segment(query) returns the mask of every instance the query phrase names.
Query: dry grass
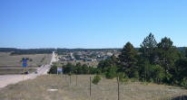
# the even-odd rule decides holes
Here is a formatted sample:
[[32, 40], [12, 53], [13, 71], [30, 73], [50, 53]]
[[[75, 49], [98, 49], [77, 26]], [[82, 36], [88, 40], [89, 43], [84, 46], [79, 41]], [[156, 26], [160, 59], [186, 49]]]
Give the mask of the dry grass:
[[50, 62], [51, 56], [51, 54], [42, 54], [28, 55], [15, 55], [11, 56], [10, 53], [0, 53], [0, 66], [21, 66], [21, 62], [20, 62], [22, 58], [30, 58], [34, 61], [30, 62], [29, 61], [29, 66], [37, 66], [42, 64], [46, 64]]
[[22, 66], [21, 62], [20, 62], [22, 58], [29, 58], [33, 60], [30, 62], [28, 62], [28, 68], [26, 68], [26, 70], [33, 71], [38, 67], [43, 64], [48, 64], [50, 62], [51, 58], [51, 54], [43, 54], [27, 55], [15, 55], [11, 56], [10, 53], [0, 53], [0, 75], [5, 74], [19, 74], [23, 72], [23, 68], [20, 66]]
[[36, 70], [36, 68], [35, 67], [31, 67], [23, 68], [22, 67], [16, 68], [7, 68], [3, 67], [5, 68], [0, 68], [0, 75], [14, 74], [20, 74], [26, 72], [24, 71], [35, 72]]
[[[14, 85], [10, 85], [5, 88], [0, 90], [0, 100], [91, 100], [117, 100], [117, 84], [115, 79], [113, 80], [108, 80], [104, 78], [102, 78], [102, 79], [98, 85], [96, 85], [92, 84], [92, 95], [90, 98], [89, 89], [89, 75], [79, 75], [78, 77], [77, 86], [76, 83], [76, 76], [72, 76], [71, 79], [71, 85], [70, 82], [70, 77], [66, 75], [63, 76], [59, 75], [48, 75], [44, 76], [41, 76], [33, 80], [24, 81]], [[120, 100], [170, 100], [171, 98], [183, 95], [187, 95], [187, 90], [176, 87], [162, 85], [152, 84], [148, 84], [137, 82], [130, 82], [126, 83], [121, 83], [120, 86]], [[49, 89], [59, 89], [56, 91], [49, 91]]]

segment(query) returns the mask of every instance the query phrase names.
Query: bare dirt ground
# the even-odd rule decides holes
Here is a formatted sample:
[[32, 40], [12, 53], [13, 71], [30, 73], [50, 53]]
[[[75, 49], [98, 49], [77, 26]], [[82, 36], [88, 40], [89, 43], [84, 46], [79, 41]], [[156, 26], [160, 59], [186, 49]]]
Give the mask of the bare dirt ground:
[[[77, 85], [76, 82], [76, 76], [74, 75], [71, 76], [71, 85], [70, 82], [70, 76], [64, 75], [43, 75], [45, 76], [40, 76], [32, 80], [29, 80], [18, 83], [14, 85], [10, 85], [0, 90], [0, 100], [117, 100], [117, 84], [116, 79], [110, 80], [108, 80], [104, 78], [100, 81], [98, 85], [96, 85], [92, 84], [92, 86], [91, 97], [90, 94], [89, 84], [90, 75], [78, 75], [77, 81]], [[163, 85], [159, 85], [151, 83], [148, 84], [139, 82], [130, 82], [126, 83], [120, 83], [120, 100], [187, 100], [181, 96], [187, 95], [187, 90], [178, 87]], [[182, 98], [177, 99], [172, 99], [175, 97], [179, 97], [178, 96]]]
[[0, 89], [8, 85], [9, 84], [14, 84], [19, 82], [22, 81], [29, 79], [35, 78], [37, 76], [33, 74], [29, 74], [31, 75], [0, 75]]

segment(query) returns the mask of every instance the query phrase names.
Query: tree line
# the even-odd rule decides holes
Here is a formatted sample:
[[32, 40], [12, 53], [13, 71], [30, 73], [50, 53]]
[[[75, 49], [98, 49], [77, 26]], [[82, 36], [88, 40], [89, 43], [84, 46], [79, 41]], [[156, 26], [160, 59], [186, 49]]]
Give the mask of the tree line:
[[0, 52], [11, 52], [11, 55], [15, 55], [28, 54], [51, 54], [53, 50], [54, 51], [56, 50], [52, 48], [48, 48], [44, 49], [46, 48], [42, 49], [43, 48], [37, 49], [23, 49], [9, 48], [0, 48]]
[[[66, 74], [94, 74], [98, 73], [98, 69], [93, 67], [89, 66], [86, 64], [77, 63], [76, 65], [70, 64], [72, 63], [68, 63], [65, 65], [60, 66], [61, 67], [63, 68], [63, 73]], [[49, 73], [52, 74], [56, 74], [57, 73], [57, 69], [59, 66], [59, 65], [57, 64], [53, 64], [53, 65], [50, 70]]]
[[120, 54], [118, 56], [114, 55], [107, 59], [103, 61], [100, 61], [97, 67], [97, 68], [90, 67], [86, 65], [81, 65], [80, 63], [75, 65], [68, 64], [61, 67], [65, 68], [64, 69], [64, 73], [85, 74], [102, 74], [106, 76], [108, 78], [113, 78], [119, 75], [120, 79], [120, 80], [129, 79], [135, 79], [141, 81], [160, 83], [165, 83], [167, 84], [183, 86], [187, 88], [187, 49], [183, 50], [179, 49], [175, 46], [174, 47], [173, 42], [170, 38], [166, 37], [162, 38], [160, 42], [157, 43], [156, 39], [152, 33], [151, 33], [146, 37], [145, 37], [143, 41], [140, 45], [140, 49], [136, 49], [130, 42], [127, 42], [121, 50]]
[[143, 81], [159, 83], [165, 83], [175, 85], [179, 85], [187, 87], [187, 49], [183, 50], [181, 50], [177, 49], [177, 47], [173, 45], [173, 43], [171, 39], [167, 37], [162, 38], [160, 42], [158, 44], [153, 34], [151, 32], [143, 41], [141, 44], [139, 50], [135, 49], [133, 45], [129, 42], [126, 43], [121, 51], [120, 55], [117, 57], [113, 56], [105, 61], [101, 61], [98, 66], [99, 70], [100, 68], [102, 72], [110, 73], [114, 73], [114, 76], [120, 73], [124, 74], [125, 77], [139, 79], [137, 80]]

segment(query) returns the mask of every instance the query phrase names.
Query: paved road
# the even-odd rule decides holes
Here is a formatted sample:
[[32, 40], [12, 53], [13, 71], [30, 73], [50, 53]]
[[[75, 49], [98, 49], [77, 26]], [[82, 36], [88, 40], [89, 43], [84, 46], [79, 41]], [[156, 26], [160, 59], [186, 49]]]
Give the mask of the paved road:
[[33, 79], [40, 75], [44, 75], [47, 74], [47, 73], [49, 70], [53, 62], [59, 61], [58, 60], [55, 53], [53, 51], [52, 56], [50, 63], [51, 64], [43, 65], [37, 69], [37, 75], [36, 73], [32, 73], [25, 75], [0, 75], [0, 88], [2, 88], [10, 84], [14, 84], [24, 80], [31, 79]]

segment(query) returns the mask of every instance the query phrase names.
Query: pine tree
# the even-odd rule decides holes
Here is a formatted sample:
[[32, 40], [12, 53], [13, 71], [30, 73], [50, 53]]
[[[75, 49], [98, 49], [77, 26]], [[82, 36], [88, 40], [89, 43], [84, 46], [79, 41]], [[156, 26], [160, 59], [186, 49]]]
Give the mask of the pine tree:
[[169, 82], [169, 81], [172, 77], [172, 76], [175, 72], [175, 62], [179, 59], [180, 55], [180, 54], [176, 47], [174, 45], [173, 47], [173, 42], [170, 40], [171, 39], [166, 37], [160, 40], [162, 41], [159, 43], [158, 44], [158, 48], [159, 60], [159, 64], [164, 68], [165, 72], [165, 77], [167, 82]]
[[129, 77], [133, 77], [132, 74], [133, 76], [133, 72], [136, 68], [137, 58], [137, 51], [136, 50], [130, 42], [127, 42], [125, 46], [123, 48], [120, 55], [119, 56], [120, 65], [121, 65], [120, 71], [124, 71]]
[[156, 63], [157, 59], [157, 55], [155, 51], [156, 51], [157, 45], [157, 43], [155, 39], [153, 34], [151, 32], [143, 41], [141, 45], [139, 46], [141, 46], [140, 50], [142, 59], [148, 60], [151, 64], [152, 64]]

